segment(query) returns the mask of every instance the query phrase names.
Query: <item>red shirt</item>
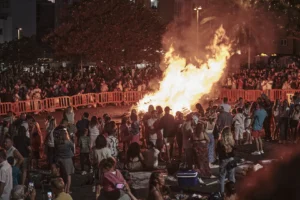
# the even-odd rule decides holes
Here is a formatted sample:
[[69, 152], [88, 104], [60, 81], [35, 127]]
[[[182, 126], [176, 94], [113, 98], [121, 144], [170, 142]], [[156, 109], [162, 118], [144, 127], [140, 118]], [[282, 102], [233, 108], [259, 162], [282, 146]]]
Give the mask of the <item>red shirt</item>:
[[125, 184], [126, 182], [123, 176], [119, 170], [117, 170], [113, 172], [106, 172], [104, 173], [101, 181], [102, 183], [103, 190], [109, 192], [116, 190], [116, 184], [121, 184], [119, 183]]

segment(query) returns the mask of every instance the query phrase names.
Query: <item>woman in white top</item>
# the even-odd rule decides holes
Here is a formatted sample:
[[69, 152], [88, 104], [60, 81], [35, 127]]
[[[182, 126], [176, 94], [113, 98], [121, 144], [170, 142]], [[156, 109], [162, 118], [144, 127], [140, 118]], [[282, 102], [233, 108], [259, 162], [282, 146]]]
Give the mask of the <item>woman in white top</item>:
[[215, 126], [215, 119], [211, 117], [207, 119], [209, 120], [207, 121], [205, 121], [199, 120], [200, 123], [206, 124], [205, 131], [209, 138], [208, 147], [208, 156], [209, 164], [210, 168], [214, 168], [214, 165], [212, 164], [215, 160], [215, 141], [213, 133]]
[[96, 138], [99, 136], [101, 127], [96, 116], [93, 116], [91, 119], [89, 126], [90, 140], [90, 148], [92, 149], [95, 145]]
[[104, 159], [111, 157], [111, 151], [107, 146], [107, 142], [106, 138], [102, 135], [99, 135], [96, 139], [95, 143], [95, 147], [93, 149], [92, 154], [92, 161], [95, 175], [96, 183], [96, 198], [97, 200], [100, 193], [101, 188], [100, 185], [100, 175], [102, 174], [99, 168], [100, 162]]

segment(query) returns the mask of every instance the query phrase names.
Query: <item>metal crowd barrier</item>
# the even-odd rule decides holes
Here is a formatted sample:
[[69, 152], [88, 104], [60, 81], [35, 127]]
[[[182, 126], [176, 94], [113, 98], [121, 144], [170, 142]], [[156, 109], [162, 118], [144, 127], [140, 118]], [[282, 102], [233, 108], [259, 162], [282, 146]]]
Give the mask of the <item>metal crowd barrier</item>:
[[[103, 106], [110, 103], [118, 105], [123, 102], [126, 103], [134, 103], [139, 101], [147, 92], [145, 91], [140, 92], [136, 91], [130, 91], [128, 92], [115, 92], [93, 93], [59, 97], [49, 98], [42, 100], [33, 100], [21, 101], [10, 103], [0, 103], [0, 115], [6, 115], [10, 111], [11, 111], [18, 115], [22, 113], [38, 113], [44, 111], [53, 112], [57, 109], [63, 109], [69, 106], [77, 107], [90, 106], [94, 106], [98, 105]], [[247, 90], [225, 89], [221, 89], [218, 97], [222, 99], [222, 98], [227, 97], [230, 103], [234, 102], [241, 97], [249, 101], [254, 101], [263, 94], [265, 94], [269, 97], [271, 101], [275, 101], [277, 99], [283, 100], [284, 99], [290, 98], [290, 96], [296, 92], [300, 92], [300, 90], [269, 90], [265, 91], [255, 90]]]

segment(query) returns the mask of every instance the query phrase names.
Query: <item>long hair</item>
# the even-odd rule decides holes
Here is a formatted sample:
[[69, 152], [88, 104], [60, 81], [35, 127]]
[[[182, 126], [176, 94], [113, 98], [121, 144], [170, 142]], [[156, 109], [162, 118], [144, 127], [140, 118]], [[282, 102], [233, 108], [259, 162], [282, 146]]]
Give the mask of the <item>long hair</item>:
[[221, 134], [222, 138], [221, 136], [221, 141], [220, 141], [222, 146], [223, 146], [226, 153], [228, 153], [232, 152], [234, 144], [234, 141], [232, 133], [230, 127], [224, 127], [224, 129], [223, 129]]
[[90, 124], [91, 129], [92, 128], [98, 124], [98, 120], [96, 116], [93, 116], [91, 119]]
[[159, 172], [152, 172], [152, 173], [149, 179], [149, 194], [151, 190], [157, 185], [159, 181], [159, 177], [161, 173]]
[[135, 143], [131, 143], [129, 146], [127, 153], [127, 159], [129, 162], [131, 158], [132, 159], [136, 157], [139, 157], [140, 153], [140, 147], [138, 143], [134, 142]]
[[48, 127], [47, 128], [47, 132], [51, 132], [54, 128], [55, 130], [56, 125], [57, 127], [56, 120], [53, 116], [49, 121]]

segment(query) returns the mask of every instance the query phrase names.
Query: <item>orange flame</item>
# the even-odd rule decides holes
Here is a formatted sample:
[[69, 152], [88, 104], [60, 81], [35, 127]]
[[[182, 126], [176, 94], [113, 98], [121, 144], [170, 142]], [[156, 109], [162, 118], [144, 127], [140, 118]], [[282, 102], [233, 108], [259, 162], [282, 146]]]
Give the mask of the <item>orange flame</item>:
[[198, 102], [199, 98], [205, 94], [207, 94], [211, 91], [213, 84], [217, 82], [221, 77], [226, 67], [227, 60], [230, 56], [230, 52], [231, 46], [223, 28], [221, 26], [216, 32], [211, 45], [207, 47], [212, 53], [205, 63], [199, 64], [198, 68], [191, 64], [187, 63], [186, 59], [176, 55], [174, 55], [174, 50], [172, 46], [166, 54], [164, 59], [168, 66], [164, 73], [164, 77], [160, 84], [159, 90], [154, 93], [147, 94], [138, 102], [137, 109], [142, 112], [146, 112], [150, 104], [155, 106], [159, 105], [163, 107], [170, 106], [173, 112], [185, 110], [191, 110], [191, 106]]

